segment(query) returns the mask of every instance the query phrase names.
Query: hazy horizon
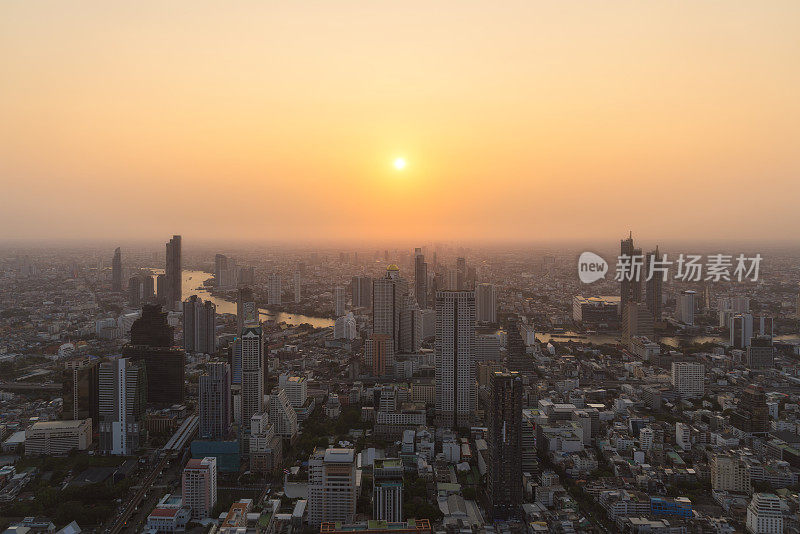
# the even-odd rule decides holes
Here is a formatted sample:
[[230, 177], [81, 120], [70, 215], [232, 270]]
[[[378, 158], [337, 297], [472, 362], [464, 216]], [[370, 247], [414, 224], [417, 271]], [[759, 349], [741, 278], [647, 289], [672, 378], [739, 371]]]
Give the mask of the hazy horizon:
[[[642, 243], [698, 242], [791, 244], [797, 240], [800, 163], [796, 150], [800, 132], [800, 33], [800, 5], [797, 1], [674, 3], [615, 1], [593, 4], [517, 1], [497, 3], [423, 2], [240, 3], [221, 6], [210, 1], [108, 3], [10, 2], [0, 5], [0, 114], [4, 122], [0, 134], [0, 244], [56, 242], [165, 242], [173, 233], [198, 243], [398, 243], [460, 242], [465, 243], [615, 243], [631, 230]], [[398, 157], [408, 162], [402, 171], [392, 165]]]

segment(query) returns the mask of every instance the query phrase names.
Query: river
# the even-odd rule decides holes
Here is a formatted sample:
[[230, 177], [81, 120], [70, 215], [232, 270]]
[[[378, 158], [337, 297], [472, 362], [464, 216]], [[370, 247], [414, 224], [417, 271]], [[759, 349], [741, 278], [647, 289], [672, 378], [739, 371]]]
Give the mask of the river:
[[[536, 334], [537, 339], [542, 343], [546, 343], [552, 340], [558, 342], [565, 343], [571, 341], [582, 343], [592, 343], [597, 345], [606, 344], [616, 344], [620, 343], [619, 336], [608, 334], [595, 334], [587, 335], [569, 331], [557, 334], [539, 333]], [[681, 337], [673, 336], [665, 336], [658, 339], [657, 341], [666, 345], [678, 348], [681, 344], [724, 343], [728, 341], [719, 336], [702, 335]], [[787, 342], [800, 342], [800, 337], [791, 334], [785, 335], [774, 336], [774, 341]]]
[[[214, 302], [217, 313], [236, 314], [236, 303], [211, 294], [203, 284], [207, 280], [211, 279], [213, 275], [204, 271], [194, 270], [183, 270], [182, 275], [182, 299], [185, 300], [194, 295], [204, 300]], [[294, 326], [306, 323], [316, 328], [333, 327], [334, 321], [328, 318], [316, 317], [279, 311], [275, 312], [261, 307], [258, 312], [263, 320], [272, 320]], [[151, 269], [156, 274], [163, 273], [164, 269]]]

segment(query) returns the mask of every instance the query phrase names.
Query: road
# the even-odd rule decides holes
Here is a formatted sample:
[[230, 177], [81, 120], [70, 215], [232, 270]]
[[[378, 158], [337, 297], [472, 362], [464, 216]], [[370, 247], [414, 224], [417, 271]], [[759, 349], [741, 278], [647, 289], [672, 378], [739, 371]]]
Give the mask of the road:
[[141, 502], [146, 492], [152, 488], [153, 484], [160, 473], [167, 465], [169, 458], [165, 456], [159, 460], [136, 492], [134, 496], [125, 506], [124, 510], [116, 519], [110, 528], [106, 532], [109, 534], [119, 534], [126, 526], [133, 513], [137, 508]]

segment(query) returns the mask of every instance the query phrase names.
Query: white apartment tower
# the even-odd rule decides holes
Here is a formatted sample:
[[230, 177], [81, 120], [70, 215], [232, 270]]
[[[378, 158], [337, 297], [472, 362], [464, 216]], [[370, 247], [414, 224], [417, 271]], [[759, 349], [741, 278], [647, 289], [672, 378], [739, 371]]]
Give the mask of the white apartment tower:
[[340, 448], [316, 449], [309, 458], [309, 476], [308, 493], [309, 523], [317, 528], [323, 522], [329, 521], [347, 523], [352, 523], [355, 514], [357, 495], [355, 453], [353, 449]]
[[275, 426], [275, 433], [286, 439], [293, 440], [296, 436], [298, 431], [297, 416], [295, 411], [290, 402], [285, 390], [280, 388], [275, 388], [269, 398], [270, 403], [269, 408], [270, 420]]
[[780, 499], [777, 495], [766, 493], [755, 493], [747, 509], [746, 527], [748, 532], [754, 534], [781, 534], [785, 531]]
[[436, 391], [436, 416], [439, 425], [453, 428], [469, 426], [476, 408], [476, 396], [474, 354], [476, 341], [475, 326], [475, 296], [473, 291], [438, 291], [436, 297], [435, 377]]

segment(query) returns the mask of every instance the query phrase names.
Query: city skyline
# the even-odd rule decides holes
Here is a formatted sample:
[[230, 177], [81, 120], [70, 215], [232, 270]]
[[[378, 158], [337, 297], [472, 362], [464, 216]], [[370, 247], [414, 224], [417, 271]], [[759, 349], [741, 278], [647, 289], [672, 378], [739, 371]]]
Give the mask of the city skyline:
[[[10, 54], [0, 56], [4, 72], [0, 110], [7, 126], [0, 135], [0, 176], [8, 192], [0, 214], [0, 239], [155, 239], [165, 226], [190, 239], [371, 240], [561, 240], [622, 234], [632, 227], [661, 241], [695, 235], [700, 224], [707, 239], [791, 240], [800, 167], [793, 147], [800, 131], [800, 103], [792, 96], [800, 78], [800, 48], [795, 38], [799, 4], [787, 1], [756, 7], [747, 2], [679, 5], [625, 2], [576, 6], [539, 2], [515, 2], [494, 6], [442, 2], [435, 8], [415, 2], [386, 7], [356, 1], [338, 5], [248, 4], [239, 8], [215, 8], [209, 3], [142, 4], [137, 11], [93, 2], [78, 10], [66, 5], [5, 4], [0, 29]], [[221, 186], [247, 193], [234, 202], [214, 204], [212, 212], [179, 208], [208, 204]], [[745, 208], [743, 202], [756, 217], [731, 217], [731, 205]], [[252, 213], [252, 220], [243, 225], [240, 212]], [[763, 194], [743, 195], [756, 186]]]

